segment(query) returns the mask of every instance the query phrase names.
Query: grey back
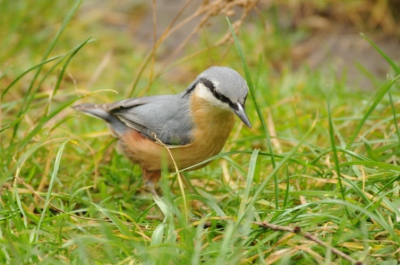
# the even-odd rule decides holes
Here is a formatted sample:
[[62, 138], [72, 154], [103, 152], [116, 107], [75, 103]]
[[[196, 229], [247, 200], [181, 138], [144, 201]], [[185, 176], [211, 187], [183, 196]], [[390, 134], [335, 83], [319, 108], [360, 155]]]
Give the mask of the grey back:
[[167, 145], [183, 145], [191, 142], [191, 134], [193, 127], [193, 121], [190, 115], [189, 97], [184, 97], [181, 93], [176, 95], [170, 95], [156, 96], [133, 99], [122, 100], [108, 105], [107, 111], [112, 115], [116, 117], [129, 127], [139, 131], [148, 138], [154, 139], [152, 133], [155, 133], [157, 138]]

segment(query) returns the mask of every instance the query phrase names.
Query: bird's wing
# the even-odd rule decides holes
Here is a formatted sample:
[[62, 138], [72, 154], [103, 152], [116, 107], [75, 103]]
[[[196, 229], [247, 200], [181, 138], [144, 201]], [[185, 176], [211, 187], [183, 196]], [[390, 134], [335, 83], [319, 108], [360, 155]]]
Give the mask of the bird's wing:
[[125, 108], [138, 107], [138, 106], [150, 103], [155, 99], [159, 98], [160, 97], [166, 97], [164, 96], [152, 96], [148, 97], [136, 98], [131, 98], [114, 102], [113, 103], [105, 104], [104, 105], [107, 110], [108, 111], [112, 111], [121, 108]]
[[89, 114], [106, 120], [117, 133], [123, 133], [124, 130], [121, 130], [121, 124], [134, 129], [140, 132], [146, 137], [155, 141], [154, 135], [165, 144], [170, 145], [184, 145], [189, 144], [192, 140], [192, 136], [193, 122], [190, 113], [189, 99], [181, 94], [177, 95], [155, 96], [149, 97], [128, 99], [108, 104], [86, 104], [75, 106], [74, 108]]
[[191, 137], [193, 126], [193, 122], [190, 116], [190, 112], [189, 99], [180, 94], [178, 95], [158, 96], [124, 100], [119, 102], [113, 103], [109, 106], [110, 108], [109, 113], [116, 117], [128, 126], [140, 132], [147, 137], [154, 140], [154, 135], [165, 144], [170, 145], [184, 145], [189, 143], [192, 141]]

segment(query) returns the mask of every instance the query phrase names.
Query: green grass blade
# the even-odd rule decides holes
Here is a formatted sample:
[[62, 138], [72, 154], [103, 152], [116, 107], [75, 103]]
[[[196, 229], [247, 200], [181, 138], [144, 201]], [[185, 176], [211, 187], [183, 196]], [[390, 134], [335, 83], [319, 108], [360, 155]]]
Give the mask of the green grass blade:
[[384, 191], [394, 183], [400, 180], [400, 172], [399, 175], [395, 178], [394, 178], [390, 181], [386, 183], [387, 184], [383, 186], [374, 194], [373, 198], [377, 197], [380, 193]]
[[345, 195], [345, 191], [343, 186], [341, 173], [340, 164], [336, 147], [335, 140], [334, 125], [332, 119], [331, 107], [330, 102], [330, 93], [328, 90], [327, 95], [327, 108], [329, 127], [329, 137], [333, 155], [333, 158], [337, 175], [338, 177], [338, 181], [343, 201], [344, 200], [346, 200]]
[[258, 157], [259, 150], [257, 149], [255, 150], [254, 150], [252, 155], [250, 159], [249, 167], [246, 180], [246, 186], [244, 195], [241, 201], [241, 202], [238, 214], [238, 215], [240, 219], [242, 215], [249, 200], [250, 196], [250, 191], [253, 184], [254, 175]]
[[360, 165], [364, 166], [380, 168], [381, 169], [385, 169], [393, 171], [397, 173], [400, 173], [400, 166], [396, 165], [389, 164], [389, 163], [373, 161], [348, 161], [350, 162], [345, 162], [341, 163], [341, 165], [342, 167], [355, 165]]
[[313, 202], [313, 204], [324, 204], [341, 205], [348, 208], [359, 212], [366, 216], [367, 216], [373, 220], [387, 232], [392, 236], [393, 240], [400, 241], [400, 239], [395, 232], [390, 224], [384, 219], [379, 217], [379, 216], [365, 208], [366, 207], [356, 205], [351, 203], [340, 200], [336, 200], [326, 199], [327, 200], [322, 200], [317, 202]]
[[[66, 28], [66, 27], [78, 9], [78, 8], [83, 0], [77, 0], [71, 10], [67, 15], [62, 24], [60, 28], [57, 32], [55, 37], [52, 40], [50, 44], [44, 54], [41, 61], [46, 61], [51, 52], [54, 48], [60, 37]], [[19, 117], [23, 112], [30, 107], [30, 104], [27, 104], [29, 99], [34, 95], [31, 96], [31, 92], [36, 81], [42, 69], [43, 64], [40, 64], [37, 68], [37, 70], [32, 80], [24, 98], [22, 105], [23, 106], [20, 110], [18, 114]], [[19, 123], [16, 123], [15, 128], [14, 126], [13, 139], [14, 139], [19, 127]]]
[[362, 33], [361, 32], [361, 36], [368, 41], [375, 50], [385, 59], [396, 73], [398, 75], [400, 75], [400, 67], [390, 59], [390, 57], [385, 54], [376, 44], [365, 35]]
[[235, 236], [234, 236], [236, 229], [235, 225], [230, 221], [229, 221], [225, 229], [225, 231], [222, 243], [220, 249], [219, 254], [214, 264], [226, 264], [227, 257], [229, 252], [231, 248], [230, 247], [233, 243], [232, 244], [232, 239], [233, 241]]
[[22, 154], [18, 159], [12, 168], [9, 169], [4, 173], [2, 178], [0, 178], [0, 185], [3, 185], [3, 182], [7, 181], [7, 179], [12, 177], [12, 175], [18, 168], [22, 167], [29, 157], [37, 151], [38, 149], [47, 144], [58, 142], [61, 140], [57, 139], [53, 140], [47, 142], [46, 143], [44, 139], [34, 144], [28, 149], [22, 153]]
[[[77, 0], [74, 5], [70, 11], [67, 15], [62, 24], [60, 28], [57, 32], [55, 36], [45, 52], [44, 57], [43, 55], [43, 60], [46, 60], [49, 55], [54, 48], [60, 37], [66, 28], [68, 24], [78, 9], [83, 0]], [[38, 69], [38, 73], [40, 73], [40, 70], [42, 69]]]
[[[205, 197], [208, 195], [187, 194], [186, 197], [188, 201], [191, 200], [193, 201], [194, 200], [200, 201], [211, 208], [212, 209], [213, 209], [216, 214], [221, 217], [226, 217], [226, 215], [224, 211], [220, 208], [220, 206], [211, 199], [213, 198], [209, 198]], [[179, 197], [178, 199], [180, 199]]]
[[62, 80], [67, 67], [73, 57], [89, 42], [92, 37], [91, 36], [89, 37], [75, 48], [73, 49], [72, 53], [67, 59], [63, 65], [63, 66], [60, 73], [55, 87], [53, 92], [53, 96], [55, 95], [58, 90]]
[[81, 98], [82, 97], [78, 97], [70, 100], [64, 103], [52, 112], [47, 116], [43, 117], [40, 121], [35, 127], [20, 143], [19, 148], [21, 148], [25, 146], [31, 140], [33, 136], [35, 136], [48, 121], [63, 110], [70, 106], [77, 100]]
[[[364, 204], [367, 205], [370, 203], [371, 203], [371, 201], [365, 194], [358, 186], [356, 183], [348, 179], [344, 179], [344, 181], [348, 183], [352, 188], [353, 186], [353, 188], [360, 197], [361, 198], [364, 200]], [[342, 196], [344, 195], [342, 192]]]
[[[59, 55], [46, 60], [32, 67], [31, 67], [22, 73], [5, 88], [1, 95], [2, 99], [2, 101], [4, 97], [13, 85], [18, 82], [21, 78], [31, 71], [39, 67], [42, 67], [43, 65], [58, 59], [63, 57], [66, 55]], [[21, 115], [20, 113], [19, 115]]]
[[308, 137], [311, 133], [315, 127], [318, 118], [317, 116], [312, 125], [309, 129], [304, 136], [290, 152], [289, 151], [269, 175], [263, 181], [259, 186], [256, 191], [250, 202], [244, 212], [241, 218], [238, 218], [236, 225], [240, 225], [243, 219], [254, 205], [260, 195], [271, 178], [285, 165], [296, 152], [303, 143]]
[[[228, 18], [227, 17], [227, 21], [237, 49], [240, 58], [242, 63], [248, 86], [250, 91], [250, 95], [260, 121], [266, 138], [269, 151], [271, 155], [271, 162], [274, 169], [276, 166], [275, 158], [270, 137], [268, 129], [260, 107], [258, 105], [256, 98], [255, 91], [250, 73], [247, 62], [245, 58], [238, 39], [236, 34]], [[278, 179], [276, 175], [274, 176], [275, 188], [275, 201], [277, 210], [279, 207], [279, 194]]]
[[19, 122], [25, 115], [29, 110], [27, 110], [18, 117], [17, 118], [17, 119], [10, 123], [11, 124], [6, 125], [2, 128], [0, 128], [0, 133], [7, 129], [11, 127], [15, 124]]
[[[231, 152], [227, 152], [221, 153], [201, 162], [197, 164], [180, 170], [179, 172], [187, 171], [194, 168], [206, 163], [208, 163], [213, 160], [221, 158], [225, 158], [225, 157], [237, 154], [246, 154], [250, 155], [253, 153], [250, 151], [229, 151]], [[312, 164], [314, 162], [306, 162], [299, 159], [291, 158], [290, 157], [289, 161], [303, 166], [318, 172], [318, 167]], [[259, 154], [260, 156], [271, 157], [271, 153], [261, 152], [260, 150]], [[281, 160], [285, 157], [282, 155], [277, 154], [276, 156], [275, 154], [275, 158]], [[327, 151], [327, 152], [322, 154], [330, 153], [329, 152], [331, 151]], [[356, 156], [353, 152], [352, 155]]]
[[34, 235], [34, 239], [33, 241], [37, 243], [39, 238], [38, 233], [40, 233], [45, 217], [47, 214], [47, 210], [50, 203], [50, 200], [54, 184], [58, 174], [59, 166], [60, 168], [61, 157], [63, 153], [65, 146], [70, 140], [67, 140], [61, 144], [60, 148], [56, 156], [56, 159], [54, 165], [53, 173], [52, 173], [45, 201], [45, 203], [42, 210], [41, 216], [36, 229], [35, 232], [37, 233]]
[[392, 112], [394, 125], [396, 130], [398, 143], [400, 143], [400, 132], [397, 120], [396, 112], [393, 102], [391, 91], [389, 91], [388, 94], [389, 94], [389, 98]]
[[350, 139], [346, 147], [346, 149], [350, 149], [358, 135], [361, 129], [368, 118], [375, 109], [380, 102], [384, 96], [390, 89], [393, 85], [400, 77], [400, 75], [398, 75], [398, 76], [381, 88], [376, 94], [374, 98], [375, 98], [368, 110], [367, 110], [365, 114], [358, 125]]
[[127, 227], [118, 219], [116, 215], [113, 214], [113, 213], [97, 204], [93, 203], [91, 204], [100, 212], [109, 218], [111, 221], [118, 229], [123, 235], [127, 236], [131, 235], [131, 233]]

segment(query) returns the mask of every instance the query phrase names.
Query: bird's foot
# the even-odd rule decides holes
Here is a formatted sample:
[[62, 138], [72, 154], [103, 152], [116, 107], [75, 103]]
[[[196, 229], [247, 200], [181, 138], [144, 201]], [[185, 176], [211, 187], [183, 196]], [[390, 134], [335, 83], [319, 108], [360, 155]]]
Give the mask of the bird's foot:
[[159, 193], [156, 190], [155, 184], [152, 181], [148, 180], [150, 181], [146, 181], [145, 184], [146, 188], [151, 192], [154, 197], [159, 198], [161, 197]]

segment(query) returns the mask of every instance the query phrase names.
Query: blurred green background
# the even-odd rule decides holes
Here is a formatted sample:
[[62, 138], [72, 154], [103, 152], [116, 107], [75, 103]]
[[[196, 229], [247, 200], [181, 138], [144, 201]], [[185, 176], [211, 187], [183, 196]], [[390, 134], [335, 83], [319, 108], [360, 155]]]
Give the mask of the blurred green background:
[[[0, 0], [0, 182], [1, 186], [0, 217], [0, 263], [9, 264], [340, 264], [350, 264], [356, 260], [371, 264], [396, 264], [399, 260], [399, 218], [400, 135], [398, 125], [400, 107], [399, 86], [395, 78], [400, 72], [400, 0], [363, 1], [311, 0], [154, 1], [124, 0], [56, 1]], [[115, 151], [115, 142], [103, 122], [74, 112], [70, 107], [76, 103], [91, 102], [106, 103], [130, 97], [181, 92], [202, 71], [212, 65], [230, 66], [244, 75], [242, 63], [230, 33], [226, 16], [235, 28], [255, 87], [254, 93], [261, 114], [259, 118], [254, 102], [249, 98], [245, 104], [254, 128], [250, 130], [237, 123], [220, 158], [205, 168], [184, 174], [194, 190], [181, 195], [176, 175], [166, 174], [160, 184], [164, 197], [161, 201], [153, 198], [143, 186], [140, 170]], [[262, 228], [260, 220], [287, 227], [298, 226], [321, 239], [328, 247], [294, 234]], [[347, 254], [349, 258], [331, 253], [332, 247]], [[264, 131], [262, 121], [266, 123], [268, 131]], [[186, 199], [190, 207], [183, 207]]]

